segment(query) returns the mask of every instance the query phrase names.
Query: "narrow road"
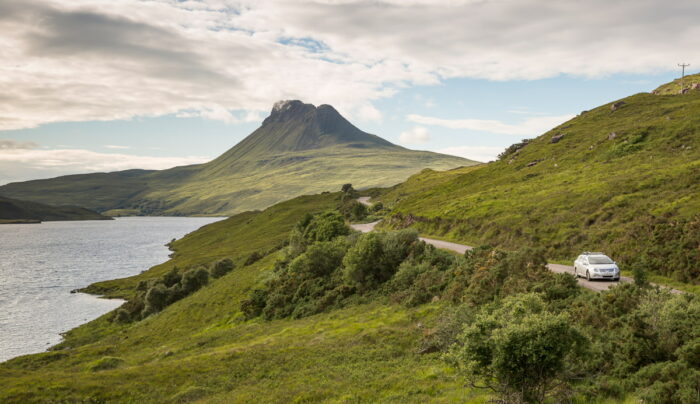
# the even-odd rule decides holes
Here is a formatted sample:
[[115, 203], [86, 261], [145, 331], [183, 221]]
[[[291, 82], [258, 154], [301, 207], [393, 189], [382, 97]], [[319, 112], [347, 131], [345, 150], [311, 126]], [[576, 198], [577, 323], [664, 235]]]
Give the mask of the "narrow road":
[[372, 206], [372, 203], [368, 201], [372, 198], [370, 197], [360, 197], [356, 200], [358, 200], [358, 202], [366, 206]]
[[[454, 251], [460, 254], [464, 254], [467, 250], [471, 250], [473, 247], [456, 243], [422, 237], [419, 239], [438, 248]], [[578, 284], [583, 287], [598, 292], [606, 290], [618, 283], [613, 281], [588, 281], [582, 278], [578, 278]], [[548, 264], [547, 267], [552, 271], [558, 273], [568, 273], [573, 275], [573, 266], [557, 264]], [[380, 222], [378, 221], [374, 222], [361, 224], [352, 224], [351, 228], [365, 233], [373, 231], [375, 226]], [[361, 203], [368, 204], [369, 196], [357, 199]], [[626, 277], [621, 277], [620, 282], [633, 282], [633, 279]], [[673, 293], [681, 293], [680, 291], [672, 290]]]

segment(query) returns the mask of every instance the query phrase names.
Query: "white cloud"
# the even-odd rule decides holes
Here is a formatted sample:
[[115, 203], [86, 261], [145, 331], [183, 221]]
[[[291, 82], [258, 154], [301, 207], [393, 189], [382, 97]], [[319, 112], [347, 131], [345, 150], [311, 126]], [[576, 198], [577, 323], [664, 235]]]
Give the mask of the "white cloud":
[[380, 119], [371, 102], [390, 96], [406, 86], [435, 84], [446, 78], [464, 77], [496, 80], [535, 79], [560, 75], [597, 76], [615, 73], [645, 73], [673, 69], [678, 60], [700, 65], [687, 50], [696, 48], [700, 27], [696, 22], [700, 4], [695, 0], [579, 1], [503, 0], [385, 1], [347, 0], [213, 0], [209, 1], [73, 0], [3, 0], [0, 6], [0, 60], [13, 62], [0, 63], [0, 130], [33, 127], [47, 122], [126, 119], [133, 117], [185, 113], [233, 123], [267, 110], [275, 100], [297, 98], [316, 104], [328, 103], [364, 119]]
[[427, 143], [430, 139], [430, 135], [428, 131], [425, 127], [416, 126], [408, 130], [403, 132], [399, 135], [399, 139], [401, 143], [408, 144], [414, 144]]
[[173, 157], [143, 156], [117, 153], [102, 153], [79, 149], [44, 149], [15, 147], [4, 149], [0, 148], [0, 184], [31, 179], [52, 177], [62, 175], [92, 172], [106, 172], [137, 168], [144, 169], [163, 169], [177, 166], [202, 163], [211, 159], [203, 156]]
[[574, 117], [574, 115], [550, 116], [532, 117], [524, 120], [517, 124], [509, 124], [495, 120], [465, 119], [444, 119], [413, 114], [411, 114], [406, 117], [409, 121], [425, 125], [429, 125], [446, 127], [452, 129], [464, 129], [492, 133], [522, 136], [530, 136], [539, 135], [556, 126]]
[[437, 150], [437, 152], [445, 154], [453, 155], [481, 162], [486, 162], [496, 160], [497, 156], [505, 149], [503, 147], [481, 146], [455, 146]]
[[126, 149], [130, 149], [130, 146], [116, 145], [104, 145], [105, 148], [112, 149], [119, 149], [123, 150]]

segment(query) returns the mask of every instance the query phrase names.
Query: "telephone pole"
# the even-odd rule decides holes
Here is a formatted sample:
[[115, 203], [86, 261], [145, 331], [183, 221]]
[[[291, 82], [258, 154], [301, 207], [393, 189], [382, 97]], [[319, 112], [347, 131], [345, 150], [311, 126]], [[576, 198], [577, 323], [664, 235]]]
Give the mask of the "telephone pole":
[[684, 72], [686, 67], [690, 66], [690, 64], [684, 63], [679, 63], [678, 66], [682, 68], [681, 87], [680, 93], [681, 92], [682, 94], [684, 87]]

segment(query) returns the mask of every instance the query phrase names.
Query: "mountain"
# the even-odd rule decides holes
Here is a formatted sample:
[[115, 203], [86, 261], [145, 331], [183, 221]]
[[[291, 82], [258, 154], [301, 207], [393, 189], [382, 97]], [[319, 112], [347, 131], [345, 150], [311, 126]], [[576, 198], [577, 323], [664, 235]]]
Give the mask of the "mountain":
[[[548, 257], [570, 262], [583, 251], [604, 251], [623, 264], [623, 268], [642, 267], [677, 281], [700, 283], [700, 176], [700, 90], [695, 89], [679, 95], [680, 84], [676, 81], [663, 85], [652, 93], [640, 93], [587, 111], [534, 139], [513, 145], [495, 162], [477, 167], [462, 168], [445, 172], [425, 171], [386, 192], [380, 199], [393, 208], [392, 228], [415, 227], [424, 233], [474, 245], [489, 244], [515, 249], [527, 246], [546, 248]], [[700, 82], [700, 75], [685, 77], [686, 89], [694, 82]]]
[[228, 215], [238, 212], [264, 208], [280, 201], [299, 195], [339, 189], [343, 183], [351, 183], [357, 188], [390, 186], [427, 167], [440, 170], [477, 164], [473, 161], [431, 152], [410, 150], [393, 144], [377, 136], [363, 132], [340, 115], [331, 105], [316, 106], [295, 101], [279, 101], [259, 128], [232, 148], [214, 160], [204, 164], [179, 167], [158, 171], [138, 170], [65, 176], [49, 179], [13, 183], [0, 187], [0, 195], [54, 205], [78, 205], [110, 214], [171, 215]]
[[32, 202], [22, 201], [8, 198], [0, 197], [0, 223], [20, 223], [44, 221], [85, 220], [110, 220], [112, 218], [84, 208], [72, 206], [53, 206]]

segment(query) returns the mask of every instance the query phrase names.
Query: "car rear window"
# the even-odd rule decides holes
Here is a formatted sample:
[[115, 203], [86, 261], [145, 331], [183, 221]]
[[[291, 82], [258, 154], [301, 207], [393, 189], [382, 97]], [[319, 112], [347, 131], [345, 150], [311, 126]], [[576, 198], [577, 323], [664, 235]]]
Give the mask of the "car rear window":
[[589, 263], [592, 264], [612, 264], [613, 262], [609, 257], [605, 256], [590, 256], [589, 259]]

